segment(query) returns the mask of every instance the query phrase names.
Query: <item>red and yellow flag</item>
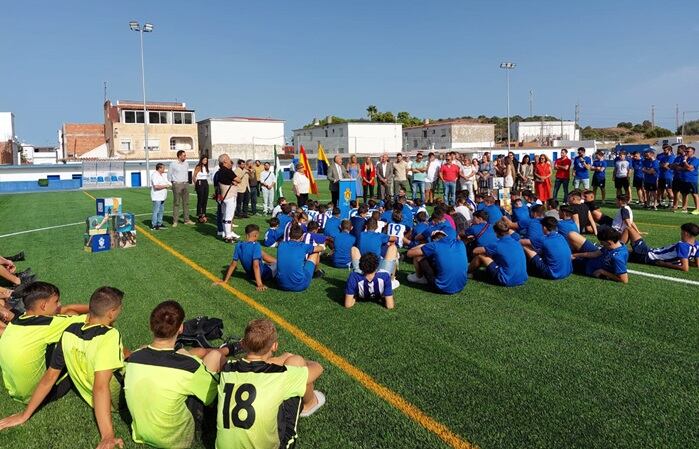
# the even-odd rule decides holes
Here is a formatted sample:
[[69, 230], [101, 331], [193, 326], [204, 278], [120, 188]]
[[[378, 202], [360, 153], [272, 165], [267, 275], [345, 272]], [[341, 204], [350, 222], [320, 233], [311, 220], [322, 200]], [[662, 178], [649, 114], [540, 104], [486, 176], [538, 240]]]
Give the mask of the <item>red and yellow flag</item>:
[[304, 174], [306, 175], [310, 182], [311, 191], [314, 195], [318, 193], [317, 185], [314, 179], [312, 170], [306, 154], [305, 150], [303, 146], [301, 146], [300, 151], [300, 161], [303, 165]]

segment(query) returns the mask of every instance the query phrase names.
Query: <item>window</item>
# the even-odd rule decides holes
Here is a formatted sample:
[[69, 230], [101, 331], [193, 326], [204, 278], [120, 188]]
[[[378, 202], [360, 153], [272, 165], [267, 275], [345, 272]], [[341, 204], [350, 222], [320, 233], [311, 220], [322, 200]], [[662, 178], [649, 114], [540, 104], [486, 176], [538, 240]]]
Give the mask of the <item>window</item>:
[[143, 118], [144, 118], [143, 111], [124, 111], [123, 114], [125, 123], [144, 123]]
[[442, 138], [446, 137], [447, 132], [446, 129], [442, 129], [441, 136]]
[[413, 142], [413, 147], [416, 148], [418, 147], [418, 143], [417, 139], [414, 139]]
[[427, 130], [424, 130], [423, 133], [423, 138], [427, 138]]
[[327, 139], [328, 135], [328, 131], [326, 128], [325, 132], [325, 136]]
[[433, 136], [436, 132], [436, 130], [433, 129], [432, 132]]
[[173, 123], [176, 124], [192, 124], [193, 122], [193, 116], [191, 112], [173, 112]]
[[148, 147], [149, 151], [156, 151], [156, 152], [160, 151], [160, 140], [158, 139], [148, 139]]
[[131, 152], [131, 141], [129, 140], [121, 140], [120, 142], [120, 146], [119, 150], [122, 152]]
[[149, 123], [152, 124], [167, 124], [168, 122], [168, 113], [166, 112], [149, 112]]
[[177, 142], [175, 138], [171, 138], [170, 141], [170, 150], [172, 150], [173, 151], [177, 149]]
[[341, 128], [339, 131], [339, 133], [340, 137], [344, 137], [344, 129]]
[[177, 151], [182, 150], [191, 151], [193, 147], [193, 139], [190, 137], [186, 137], [177, 136], [169, 138], [169, 146], [171, 151]]

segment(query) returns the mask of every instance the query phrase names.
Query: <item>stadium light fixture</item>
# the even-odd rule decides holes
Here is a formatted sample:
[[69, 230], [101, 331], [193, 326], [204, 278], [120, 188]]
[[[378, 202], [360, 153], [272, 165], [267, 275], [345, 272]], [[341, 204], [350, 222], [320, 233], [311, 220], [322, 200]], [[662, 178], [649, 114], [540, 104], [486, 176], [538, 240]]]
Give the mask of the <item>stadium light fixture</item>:
[[508, 151], [510, 150], [511, 146], [510, 116], [510, 77], [509, 73], [516, 67], [516, 64], [512, 62], [503, 62], [499, 65], [501, 69], [505, 69], [506, 73], [507, 85], [507, 133]]
[[142, 75], [143, 108], [144, 134], [144, 148], [146, 164], [146, 185], [150, 187], [150, 174], [149, 153], [148, 130], [148, 118], [146, 102], [145, 76], [144, 59], [143, 33], [153, 32], [154, 25], [146, 21], [142, 27], [137, 21], [129, 21], [130, 30], [139, 32], [140, 40], [141, 69]]

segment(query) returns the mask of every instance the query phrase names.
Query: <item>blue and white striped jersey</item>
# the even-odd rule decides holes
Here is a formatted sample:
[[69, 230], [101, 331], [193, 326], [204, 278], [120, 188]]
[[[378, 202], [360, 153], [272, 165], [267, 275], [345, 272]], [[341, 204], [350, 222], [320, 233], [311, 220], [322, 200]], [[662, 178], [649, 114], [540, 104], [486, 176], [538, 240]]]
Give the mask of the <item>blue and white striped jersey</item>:
[[699, 251], [699, 242], [695, 242], [693, 245], [680, 240], [678, 243], [657, 248], [651, 248], [647, 255], [648, 259], [654, 261], [662, 261], [674, 264], [680, 264], [682, 259], [695, 259]]
[[386, 231], [389, 236], [395, 236], [397, 240], [396, 245], [401, 249], [403, 245], [404, 234], [407, 228], [404, 224], [400, 223], [388, 223], [387, 228], [386, 226]]
[[352, 272], [349, 276], [346, 285], [345, 293], [362, 299], [378, 300], [387, 296], [392, 296], [393, 293], [390, 274], [385, 271], [377, 271], [371, 281], [367, 280], [363, 274]]

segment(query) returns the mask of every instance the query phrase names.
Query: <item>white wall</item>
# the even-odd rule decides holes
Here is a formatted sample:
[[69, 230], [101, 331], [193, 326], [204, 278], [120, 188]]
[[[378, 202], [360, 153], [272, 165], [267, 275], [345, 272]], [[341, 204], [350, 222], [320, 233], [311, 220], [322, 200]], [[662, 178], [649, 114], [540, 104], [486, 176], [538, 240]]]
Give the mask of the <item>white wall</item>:
[[277, 145], [281, 148], [284, 144], [284, 122], [258, 121], [233, 121], [213, 120], [209, 122], [210, 124], [210, 140], [212, 145], [221, 144], [244, 144]]
[[0, 141], [4, 141], [13, 140], [15, 135], [14, 128], [14, 115], [10, 112], [0, 112]]
[[575, 122], [569, 121], [548, 121], [546, 122], [520, 122], [511, 124], [511, 134], [512, 140], [519, 141], [532, 141], [541, 138], [549, 138], [559, 140], [578, 140], [578, 133], [575, 127]]

